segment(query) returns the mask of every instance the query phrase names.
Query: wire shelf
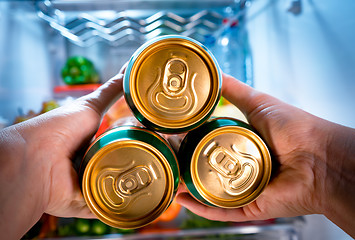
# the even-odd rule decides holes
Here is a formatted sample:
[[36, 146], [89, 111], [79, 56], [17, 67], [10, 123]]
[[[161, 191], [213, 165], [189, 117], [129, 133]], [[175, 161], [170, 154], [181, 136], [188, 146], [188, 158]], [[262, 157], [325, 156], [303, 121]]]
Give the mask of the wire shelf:
[[38, 16], [44, 20], [55, 30], [75, 44], [82, 47], [88, 47], [100, 41], [105, 42], [113, 46], [121, 46], [132, 41], [141, 44], [150, 39], [158, 36], [170, 34], [176, 34], [191, 37], [203, 43], [207, 35], [217, 33], [223, 26], [223, 19], [234, 16], [242, 10], [246, 1], [206, 1], [198, 0], [191, 6], [191, 1], [163, 1], [156, 0], [152, 1], [115, 1], [111, 0], [98, 4], [92, 1], [45, 1], [37, 3]]

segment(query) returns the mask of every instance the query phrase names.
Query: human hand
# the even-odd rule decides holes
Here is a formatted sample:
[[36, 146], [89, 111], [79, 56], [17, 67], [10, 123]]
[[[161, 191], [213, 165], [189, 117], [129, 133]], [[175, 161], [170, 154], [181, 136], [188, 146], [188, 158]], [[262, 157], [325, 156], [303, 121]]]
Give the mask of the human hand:
[[0, 182], [1, 186], [0, 203], [0, 232], [4, 233], [8, 232], [9, 239], [21, 237], [40, 217], [44, 212], [58, 217], [73, 217], [90, 218], [94, 217], [87, 206], [81, 193], [77, 174], [72, 165], [72, 161], [79, 149], [86, 147], [97, 130], [104, 113], [122, 94], [123, 67], [120, 73], [104, 84], [99, 89], [68, 104], [34, 118], [7, 128], [0, 132]]
[[[332, 196], [337, 183], [342, 183], [346, 193], [352, 185], [345, 181], [340, 181], [342, 177], [346, 179], [353, 179], [353, 172], [345, 176], [339, 176], [340, 169], [336, 165], [348, 159], [336, 158], [336, 154], [332, 157], [339, 162], [331, 162], [329, 153], [333, 142], [337, 142], [339, 156], [350, 156], [354, 161], [354, 129], [343, 127], [319, 118], [268, 95], [257, 91], [227, 75], [223, 75], [222, 93], [224, 97], [239, 108], [246, 116], [250, 125], [254, 127], [265, 141], [273, 154], [274, 160], [279, 166], [265, 190], [255, 201], [241, 208], [225, 209], [206, 206], [198, 202], [193, 198], [181, 187], [177, 195], [177, 202], [199, 215], [212, 220], [229, 221], [243, 221], [258, 220], [281, 217], [287, 217], [318, 213], [322, 213], [337, 222], [331, 210], [333, 203], [345, 205], [354, 211], [353, 202], [355, 196], [354, 192], [343, 201], [339, 198]], [[344, 229], [351, 229], [345, 225], [340, 223]], [[345, 147], [341, 147], [343, 142]], [[348, 143], [352, 140], [352, 144]]]

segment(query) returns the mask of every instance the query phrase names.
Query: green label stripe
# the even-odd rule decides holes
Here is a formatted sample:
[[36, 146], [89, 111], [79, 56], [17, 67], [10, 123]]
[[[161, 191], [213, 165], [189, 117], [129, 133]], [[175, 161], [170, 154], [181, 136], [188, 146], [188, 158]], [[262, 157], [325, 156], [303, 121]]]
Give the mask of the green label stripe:
[[253, 131], [252, 127], [244, 122], [236, 119], [230, 118], [214, 118], [195, 129], [191, 131], [186, 135], [181, 144], [178, 154], [178, 159], [181, 171], [181, 176], [185, 184], [189, 191], [196, 199], [205, 204], [210, 206], [214, 206], [205, 200], [199, 193], [193, 183], [190, 168], [193, 154], [196, 148], [199, 143], [206, 135], [212, 131], [221, 127], [230, 126], [238, 126], [246, 128]]
[[155, 133], [143, 128], [122, 126], [111, 130], [105, 134], [99, 139], [95, 142], [84, 157], [82, 165], [79, 175], [81, 180], [82, 178], [85, 167], [93, 156], [102, 148], [116, 141], [121, 140], [135, 140], [139, 141], [144, 142], [154, 147], [164, 155], [168, 162], [171, 168], [173, 174], [174, 182], [174, 191], [176, 191], [179, 183], [179, 169], [175, 154], [167, 142], [161, 137]]

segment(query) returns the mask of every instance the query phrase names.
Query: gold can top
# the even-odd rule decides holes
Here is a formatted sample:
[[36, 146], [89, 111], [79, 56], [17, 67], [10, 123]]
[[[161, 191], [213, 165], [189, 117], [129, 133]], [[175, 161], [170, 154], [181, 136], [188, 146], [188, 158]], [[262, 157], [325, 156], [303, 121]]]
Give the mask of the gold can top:
[[155, 148], [147, 143], [135, 140], [120, 140], [111, 143], [98, 150], [89, 161], [86, 167], [83, 177], [83, 194], [92, 212], [103, 222], [114, 227], [128, 229], [141, 227], [148, 224], [157, 218], [160, 214], [164, 212], [172, 200], [174, 188], [174, 179], [168, 162], [164, 155]]
[[136, 54], [133, 64], [128, 66], [130, 96], [134, 105], [142, 119], [146, 119], [160, 130], [169, 129], [179, 129], [190, 130], [205, 121], [210, 115], [217, 104], [220, 96], [221, 82], [219, 68], [212, 55], [200, 44], [187, 38], [179, 37], [166, 37], [151, 43]]
[[197, 146], [193, 154], [191, 164], [191, 174], [192, 180], [198, 192], [205, 200], [213, 205], [225, 208], [232, 208], [244, 206], [257, 198], [266, 186], [270, 178], [271, 172], [271, 157], [267, 147], [260, 137], [250, 130], [239, 126], [225, 126], [212, 131], [203, 138]]

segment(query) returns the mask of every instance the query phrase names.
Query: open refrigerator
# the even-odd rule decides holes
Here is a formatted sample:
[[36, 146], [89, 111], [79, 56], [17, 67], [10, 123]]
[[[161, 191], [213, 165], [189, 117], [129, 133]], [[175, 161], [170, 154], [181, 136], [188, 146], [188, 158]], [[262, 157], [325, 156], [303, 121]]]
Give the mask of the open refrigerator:
[[[68, 58], [72, 56], [81, 56], [91, 60], [99, 74], [101, 83], [114, 76], [129, 59], [136, 49], [146, 41], [158, 36], [174, 34], [190, 37], [204, 44], [215, 56], [223, 72], [230, 74], [249, 85], [253, 85], [252, 56], [248, 40], [248, 33], [245, 25], [248, 8], [253, 4], [251, 0], [134, 0], [62, 0], [48, 1], [5, 1], [0, 3], [0, 49], [3, 57], [0, 64], [0, 118], [2, 126], [13, 124], [19, 117], [24, 119], [43, 112], [44, 104], [54, 101], [59, 105], [95, 90], [100, 84], [93, 84], [77, 87], [67, 86], [63, 81], [61, 73]], [[305, 221], [302, 217], [273, 219], [262, 221], [238, 223], [225, 223], [205, 220], [182, 208], [173, 217], [165, 221], [156, 222], [142, 229], [131, 231], [121, 231], [109, 228], [100, 234], [95, 234], [91, 232], [81, 233], [77, 226], [78, 219], [62, 219], [45, 215], [24, 238], [103, 239], [289, 239], [300, 239], [300, 232]], [[231, 116], [243, 118], [236, 108], [227, 104], [220, 104], [217, 109], [218, 115]], [[98, 220], [83, 222], [92, 227]]]

